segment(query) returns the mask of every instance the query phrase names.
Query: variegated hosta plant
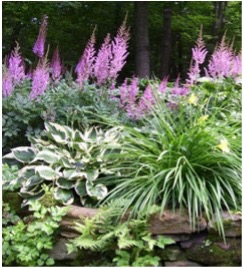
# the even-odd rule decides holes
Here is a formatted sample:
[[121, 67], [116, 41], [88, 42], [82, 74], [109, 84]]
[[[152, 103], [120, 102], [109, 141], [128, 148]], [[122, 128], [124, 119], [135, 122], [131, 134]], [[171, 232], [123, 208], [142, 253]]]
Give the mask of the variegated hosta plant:
[[99, 128], [93, 127], [82, 132], [70, 128], [66, 126], [62, 126], [55, 123], [45, 123], [46, 140], [31, 138], [32, 147], [18, 147], [11, 150], [13, 151], [3, 157], [3, 163], [12, 163], [16, 160], [21, 166], [17, 178], [11, 181], [4, 182], [3, 189], [9, 184], [19, 185], [20, 189], [20, 195], [25, 199], [23, 204], [28, 204], [28, 200], [41, 198], [44, 194], [41, 184], [46, 184], [51, 185], [55, 188], [54, 193], [54, 198], [66, 205], [72, 204], [76, 195], [79, 196], [80, 200], [83, 205], [88, 201], [93, 200], [98, 201], [102, 199], [107, 195], [108, 191], [107, 187], [99, 182], [99, 179], [115, 174], [106, 168], [110, 163], [116, 160], [105, 157], [110, 153], [120, 149], [118, 141], [120, 134], [120, 128], [116, 127], [106, 131]]

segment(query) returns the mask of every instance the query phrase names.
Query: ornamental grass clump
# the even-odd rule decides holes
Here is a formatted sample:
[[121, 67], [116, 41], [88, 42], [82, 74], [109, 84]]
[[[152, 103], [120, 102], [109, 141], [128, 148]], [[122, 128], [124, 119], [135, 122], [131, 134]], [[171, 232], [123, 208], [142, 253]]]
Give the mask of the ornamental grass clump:
[[234, 125], [229, 126], [227, 121], [217, 119], [221, 111], [220, 107], [209, 110], [207, 100], [200, 99], [194, 94], [187, 96], [185, 102], [181, 101], [176, 109], [171, 110], [165, 103], [156, 97], [156, 102], [151, 111], [152, 115], [144, 119], [144, 128], [125, 127], [121, 145], [122, 150], [120, 154], [108, 156], [116, 159], [116, 164], [110, 169], [121, 173], [120, 177], [111, 177], [108, 183], [114, 187], [106, 201], [122, 197], [127, 200], [125, 212], [129, 209], [133, 215], [137, 215], [144, 210], [148, 210], [155, 204], [160, 205], [161, 215], [166, 208], [187, 209], [191, 222], [192, 228], [196, 230], [198, 218], [205, 214], [208, 220], [216, 218], [218, 230], [224, 235], [221, 214], [223, 210], [240, 210], [241, 190], [241, 159], [240, 150], [241, 144], [240, 125]]

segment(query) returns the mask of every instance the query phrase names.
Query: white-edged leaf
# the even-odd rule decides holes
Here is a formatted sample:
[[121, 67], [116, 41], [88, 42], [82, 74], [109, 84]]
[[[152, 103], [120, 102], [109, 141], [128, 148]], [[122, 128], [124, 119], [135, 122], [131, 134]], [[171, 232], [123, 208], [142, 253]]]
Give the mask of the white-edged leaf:
[[42, 178], [46, 180], [51, 181], [55, 180], [59, 175], [57, 172], [50, 167], [48, 166], [37, 166], [36, 169], [36, 173]]
[[69, 180], [70, 180], [78, 178], [83, 178], [87, 176], [85, 172], [81, 172], [76, 170], [77, 169], [66, 169], [68, 170], [64, 170], [63, 173], [63, 177]]
[[77, 194], [81, 197], [87, 195], [86, 186], [86, 180], [78, 180], [76, 183], [74, 188]]
[[47, 163], [52, 164], [57, 162], [60, 158], [57, 154], [49, 150], [44, 150], [42, 151], [38, 152], [36, 156], [32, 162], [34, 162], [38, 160], [41, 160], [46, 162]]
[[57, 184], [59, 188], [66, 189], [70, 189], [74, 187], [75, 183], [73, 181], [69, 180], [65, 179], [67, 178], [59, 177], [56, 182], [56, 184]]
[[102, 184], [93, 185], [95, 184], [93, 183], [92, 182], [87, 180], [86, 183], [86, 189], [87, 193], [90, 197], [94, 197], [95, 199], [100, 200], [107, 196], [108, 191], [106, 186]]
[[35, 156], [35, 152], [36, 153], [34, 149], [30, 147], [25, 146], [23, 147], [19, 147], [12, 149], [12, 152], [16, 160], [17, 160], [22, 163], [27, 163], [33, 160]]
[[73, 203], [74, 199], [74, 197], [72, 191], [70, 190], [58, 188], [55, 188], [54, 194], [54, 198], [57, 200], [61, 201], [64, 205], [69, 205]]
[[88, 181], [93, 181], [97, 179], [99, 175], [99, 170], [91, 170], [86, 172], [86, 176]]

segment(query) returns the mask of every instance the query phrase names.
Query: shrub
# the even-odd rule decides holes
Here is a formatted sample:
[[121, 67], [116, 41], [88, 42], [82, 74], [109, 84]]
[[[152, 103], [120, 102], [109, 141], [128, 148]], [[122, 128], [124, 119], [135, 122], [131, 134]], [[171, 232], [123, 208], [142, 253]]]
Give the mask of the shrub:
[[107, 183], [115, 187], [109, 194], [107, 200], [123, 197], [127, 200], [125, 211], [130, 208], [132, 213], [137, 215], [145, 209], [149, 209], [154, 204], [160, 204], [161, 214], [166, 207], [174, 208], [186, 208], [191, 219], [192, 227], [196, 227], [197, 218], [204, 213], [210, 219], [215, 216], [218, 221], [218, 228], [223, 232], [220, 214], [223, 209], [238, 209], [241, 196], [241, 158], [240, 151], [241, 145], [240, 124], [233, 124], [228, 127], [228, 122], [220, 119], [221, 107], [210, 108], [208, 100], [199, 97], [193, 93], [180, 102], [176, 109], [171, 109], [162, 101], [157, 98], [150, 117], [144, 118], [145, 126], [141, 128], [125, 127], [121, 143], [122, 153], [108, 156], [117, 160], [114, 164], [112, 170], [120, 172], [121, 178], [111, 177]]
[[19, 147], [12, 149], [11, 153], [4, 156], [2, 161], [7, 162], [15, 160], [23, 165], [15, 179], [6, 181], [3, 186], [6, 188], [19, 186], [20, 190], [20, 194], [26, 201], [41, 198], [44, 194], [42, 187], [43, 184], [52, 185], [55, 189], [54, 194], [54, 198], [66, 205], [74, 202], [74, 192], [78, 196], [83, 204], [88, 202], [88, 197], [95, 200], [100, 200], [104, 198], [108, 191], [105, 185], [99, 183], [101, 177], [110, 176], [110, 172], [106, 167], [108, 163], [103, 156], [114, 149], [118, 148], [118, 142], [119, 128], [113, 128], [105, 132], [98, 128], [92, 128], [88, 129], [82, 133], [77, 130], [73, 130], [67, 126], [63, 126], [53, 123], [45, 123], [48, 140], [32, 139], [32, 147]]

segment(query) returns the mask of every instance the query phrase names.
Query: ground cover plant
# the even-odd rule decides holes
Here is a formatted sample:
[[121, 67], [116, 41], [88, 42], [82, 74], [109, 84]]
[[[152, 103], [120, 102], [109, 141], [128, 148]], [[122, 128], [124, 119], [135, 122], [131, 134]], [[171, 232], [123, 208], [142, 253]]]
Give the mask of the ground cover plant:
[[[77, 205], [102, 208], [104, 203], [107, 211], [76, 226], [81, 235], [69, 243], [68, 248], [70, 252], [82, 249], [96, 250], [108, 252], [115, 247], [115, 255], [112, 261], [115, 266], [159, 266], [159, 259], [154, 253], [155, 246], [161, 248], [173, 242], [161, 236], [156, 241], [147, 230], [147, 216], [156, 210], [162, 214], [168, 208], [174, 210], [186, 210], [189, 216], [192, 229], [197, 230], [197, 219], [203, 215], [209, 220], [216, 219], [218, 232], [224, 237], [224, 228], [220, 213], [224, 211], [241, 211], [241, 54], [234, 52], [232, 46], [227, 43], [225, 34], [210, 57], [204, 42], [201, 30], [195, 46], [192, 50], [192, 59], [187, 81], [182, 81], [179, 75], [175, 81], [169, 82], [169, 77], [150, 79], [128, 78], [122, 83], [117, 83], [117, 78], [125, 63], [128, 53], [129, 30], [125, 19], [114, 38], [107, 34], [98, 52], [95, 47], [95, 28], [73, 73], [66, 71], [61, 60], [58, 48], [55, 49], [52, 59], [48, 61], [48, 50], [45, 46], [47, 31], [47, 17], [43, 16], [38, 37], [32, 51], [38, 58], [34, 71], [24, 69], [19, 43], [4, 62], [2, 91], [3, 100], [3, 192], [17, 192], [23, 199], [22, 207], [28, 205], [30, 210], [34, 210], [33, 218], [30, 223], [18, 218], [6, 203], [4, 213], [10, 215], [10, 220], [4, 223], [4, 264], [9, 265], [53, 265], [53, 260], [48, 257], [46, 250], [52, 247], [58, 224], [66, 210], [57, 206]], [[45, 206], [49, 203], [44, 204], [47, 194], [50, 198], [52, 207]], [[129, 215], [126, 222], [120, 221], [124, 215]], [[37, 250], [29, 250], [37, 243]]]

